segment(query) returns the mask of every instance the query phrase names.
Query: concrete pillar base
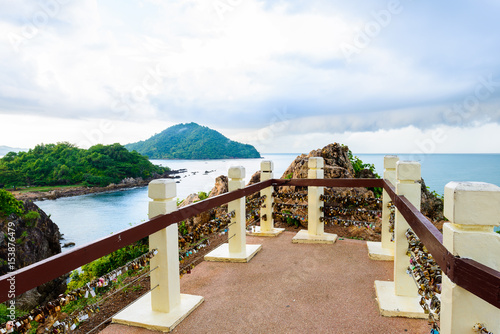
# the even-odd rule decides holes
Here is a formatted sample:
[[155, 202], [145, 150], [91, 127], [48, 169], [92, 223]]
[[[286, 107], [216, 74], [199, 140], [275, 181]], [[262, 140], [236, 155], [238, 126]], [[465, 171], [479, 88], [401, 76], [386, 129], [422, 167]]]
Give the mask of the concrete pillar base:
[[367, 241], [367, 244], [369, 256], [370, 259], [380, 261], [393, 261], [394, 259], [394, 251], [393, 249], [383, 248], [381, 242], [375, 242]]
[[111, 322], [125, 325], [149, 329], [150, 330], [165, 332], [170, 332], [183, 320], [204, 301], [204, 297], [200, 296], [181, 294], [181, 302], [176, 308], [167, 313], [159, 312], [151, 310], [151, 291], [127, 307], [113, 317]]
[[262, 245], [246, 245], [246, 253], [229, 253], [229, 245], [230, 244], [226, 243], [221, 245], [206, 255], [205, 254], [204, 261], [229, 262], [236, 262], [247, 263], [262, 249]]
[[424, 313], [422, 308], [419, 303], [421, 296], [415, 297], [399, 296], [395, 295], [395, 283], [391, 281], [375, 281], [375, 287], [377, 299], [379, 307], [379, 311], [382, 316], [391, 317], [401, 317], [412, 318], [427, 319], [428, 315]]
[[274, 228], [270, 231], [262, 232], [260, 226], [253, 226], [251, 231], [248, 231], [247, 229], [246, 235], [251, 236], [271, 237], [275, 237], [279, 235], [284, 231], [285, 231], [285, 228]]
[[292, 242], [293, 243], [317, 243], [334, 244], [337, 239], [337, 235], [336, 234], [324, 233], [320, 235], [312, 235], [308, 233], [308, 230], [301, 230], [293, 237]]

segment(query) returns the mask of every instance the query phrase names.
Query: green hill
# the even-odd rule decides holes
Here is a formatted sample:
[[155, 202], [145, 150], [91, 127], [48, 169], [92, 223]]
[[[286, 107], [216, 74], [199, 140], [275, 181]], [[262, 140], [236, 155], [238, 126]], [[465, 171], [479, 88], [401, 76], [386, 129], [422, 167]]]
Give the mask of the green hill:
[[187, 123], [173, 126], [159, 133], [144, 141], [124, 145], [128, 150], [132, 151], [134, 150], [152, 159], [215, 159], [238, 158], [261, 158], [259, 152], [251, 145], [238, 143], [229, 139], [218, 132], [207, 127], [199, 125], [195, 123]]

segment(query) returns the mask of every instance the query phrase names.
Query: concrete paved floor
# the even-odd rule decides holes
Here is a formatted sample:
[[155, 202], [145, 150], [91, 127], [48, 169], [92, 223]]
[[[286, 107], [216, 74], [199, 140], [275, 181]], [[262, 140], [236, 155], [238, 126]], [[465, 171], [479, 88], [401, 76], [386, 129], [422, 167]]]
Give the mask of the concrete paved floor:
[[[277, 238], [247, 237], [247, 244], [262, 244], [263, 248], [250, 263], [201, 262], [192, 272], [181, 279], [181, 293], [205, 296], [205, 302], [174, 329], [173, 333], [390, 333], [430, 333], [430, 328], [425, 320], [380, 317], [375, 297], [374, 280], [392, 280], [393, 262], [371, 261], [368, 257], [366, 242], [354, 240], [339, 240], [333, 245], [311, 244], [292, 244], [291, 240], [295, 233], [286, 232]], [[102, 330], [101, 334], [124, 333], [134, 333], [138, 334], [155, 333], [147, 330], [113, 324]]]

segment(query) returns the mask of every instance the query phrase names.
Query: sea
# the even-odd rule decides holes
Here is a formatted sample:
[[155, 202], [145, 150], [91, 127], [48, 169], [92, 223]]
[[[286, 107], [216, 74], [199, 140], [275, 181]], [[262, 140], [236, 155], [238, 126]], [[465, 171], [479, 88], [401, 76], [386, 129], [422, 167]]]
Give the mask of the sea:
[[[125, 190], [40, 201], [35, 203], [44, 210], [59, 227], [64, 239], [60, 243], [74, 243], [78, 246], [83, 245], [147, 220], [148, 202], [147, 187], [142, 187]], [[431, 154], [415, 156], [406, 154], [398, 154], [400, 160], [410, 160], [420, 162], [422, 176], [429, 189], [442, 195], [446, 184], [451, 181], [476, 181], [492, 183], [500, 186], [500, 154]], [[213, 187], [218, 176], [227, 174], [228, 169], [233, 166], [244, 166], [246, 173], [245, 181], [248, 182], [253, 174], [260, 169], [261, 160], [271, 160], [274, 164], [274, 177], [280, 178], [299, 153], [276, 153], [272, 154], [264, 154], [262, 159], [185, 160], [150, 160], [156, 164], [169, 167], [175, 170], [185, 169], [185, 172], [178, 174], [177, 197], [180, 201], [190, 194], [202, 191], [208, 193]], [[373, 164], [377, 173], [383, 176], [383, 162], [385, 154], [357, 154], [364, 163]], [[70, 248], [63, 248], [64, 252]]]

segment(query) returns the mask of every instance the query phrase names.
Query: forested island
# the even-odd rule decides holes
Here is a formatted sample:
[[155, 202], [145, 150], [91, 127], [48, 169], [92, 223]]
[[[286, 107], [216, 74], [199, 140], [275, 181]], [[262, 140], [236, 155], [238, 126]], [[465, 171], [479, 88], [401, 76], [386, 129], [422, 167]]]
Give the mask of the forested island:
[[159, 174], [163, 174], [170, 169], [154, 165], [147, 158], [137, 152], [130, 152], [123, 146], [117, 143], [110, 145], [99, 144], [86, 149], [81, 149], [70, 143], [64, 142], [55, 144], [41, 144], [26, 152], [10, 152], [0, 159], [0, 187], [46, 186], [61, 185], [106, 186], [112, 183], [118, 183], [127, 178], [140, 178], [149, 179]]
[[131, 151], [135, 150], [141, 154], [145, 155], [151, 159], [217, 159], [240, 158], [261, 158], [260, 153], [251, 145], [239, 143], [231, 140], [215, 130], [197, 124], [192, 122], [192, 123], [179, 124], [168, 128], [160, 133], [153, 136], [146, 140], [125, 145], [125, 147]]

